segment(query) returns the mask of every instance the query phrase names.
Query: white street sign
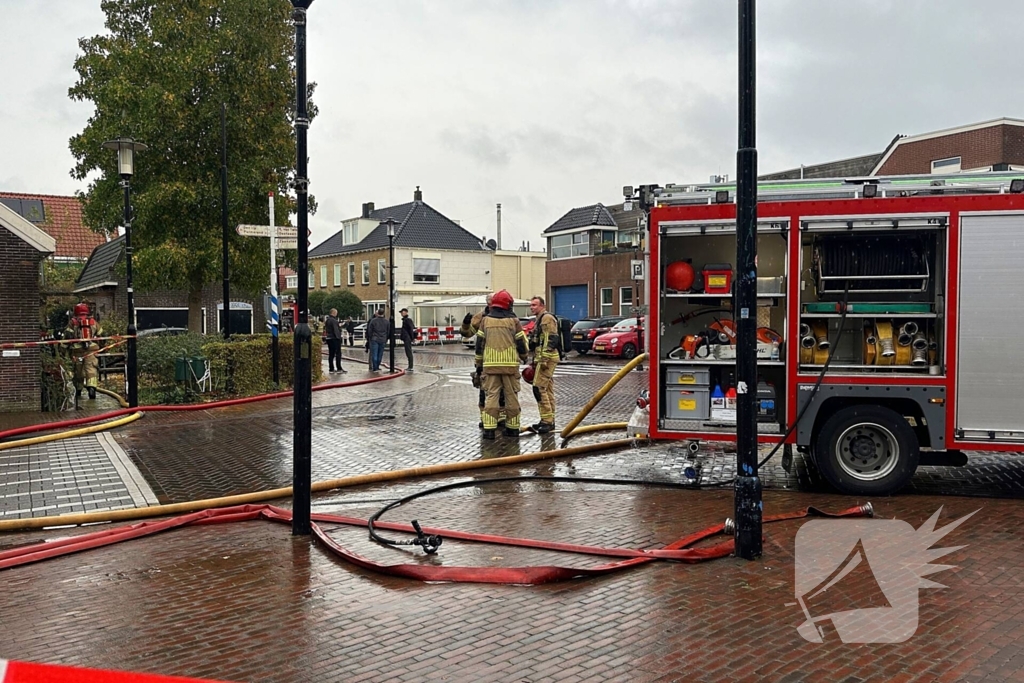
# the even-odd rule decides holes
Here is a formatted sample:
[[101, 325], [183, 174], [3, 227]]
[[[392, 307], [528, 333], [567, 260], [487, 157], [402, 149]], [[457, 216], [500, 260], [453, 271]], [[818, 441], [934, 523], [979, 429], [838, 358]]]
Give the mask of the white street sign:
[[297, 239], [276, 239], [275, 242], [275, 249], [282, 250], [297, 250]]
[[644, 262], [641, 260], [631, 260], [632, 280], [644, 280]]
[[[266, 225], [257, 225], [239, 224], [236, 228], [236, 233], [241, 236], [266, 237], [270, 237], [270, 226]], [[275, 229], [277, 238], [297, 238], [298, 232], [297, 227], [284, 226], [280, 226]]]

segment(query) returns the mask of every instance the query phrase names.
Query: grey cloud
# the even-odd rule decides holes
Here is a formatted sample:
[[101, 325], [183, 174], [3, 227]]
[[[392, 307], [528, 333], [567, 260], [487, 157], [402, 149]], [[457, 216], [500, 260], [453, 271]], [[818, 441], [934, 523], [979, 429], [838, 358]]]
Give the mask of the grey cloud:
[[510, 145], [501, 141], [489, 132], [482, 129], [468, 130], [457, 130], [448, 128], [441, 131], [439, 137], [443, 145], [451, 150], [467, 156], [485, 165], [508, 166], [512, 156], [512, 150]]

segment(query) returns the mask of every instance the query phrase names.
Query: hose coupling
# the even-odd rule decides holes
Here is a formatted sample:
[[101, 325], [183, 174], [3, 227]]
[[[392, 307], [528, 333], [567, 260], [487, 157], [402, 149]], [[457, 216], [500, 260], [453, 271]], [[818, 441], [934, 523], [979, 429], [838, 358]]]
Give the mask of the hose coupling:
[[417, 538], [411, 543], [421, 546], [426, 554], [431, 555], [437, 552], [443, 541], [442, 537], [438, 535], [429, 535], [425, 534], [417, 520], [412, 520], [411, 524], [416, 532]]
[[868, 502], [863, 505], [859, 506], [860, 511], [862, 512], [863, 516], [869, 517], [873, 517], [874, 515], [873, 507], [872, 503]]
[[733, 518], [726, 518], [724, 522], [723, 527], [722, 533], [725, 535], [731, 535], [735, 533], [735, 524]]

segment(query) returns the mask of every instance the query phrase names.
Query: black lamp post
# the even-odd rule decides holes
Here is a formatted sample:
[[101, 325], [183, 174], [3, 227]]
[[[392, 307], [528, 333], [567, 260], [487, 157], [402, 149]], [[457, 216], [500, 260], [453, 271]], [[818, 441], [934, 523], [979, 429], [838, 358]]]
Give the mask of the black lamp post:
[[388, 261], [389, 277], [389, 308], [390, 330], [389, 351], [390, 373], [396, 373], [395, 362], [395, 336], [396, 324], [395, 317], [394, 264], [394, 248], [395, 226], [399, 223], [389, 216], [383, 223], [387, 226], [387, 233], [389, 244], [389, 257]]
[[306, 11], [313, 0], [291, 0], [293, 8], [292, 19], [295, 27], [296, 75], [296, 120], [297, 161], [294, 182], [297, 201], [298, 262], [297, 266], [298, 284], [295, 303], [299, 316], [294, 332], [293, 455], [293, 514], [292, 535], [309, 535], [311, 531], [311, 365], [311, 332], [308, 322], [308, 216], [307, 131], [309, 124], [307, 113], [306, 50]]
[[126, 379], [129, 407], [138, 407], [137, 362], [136, 326], [133, 292], [131, 224], [133, 218], [130, 203], [130, 180], [134, 172], [134, 152], [146, 150], [148, 145], [135, 141], [131, 138], [120, 138], [102, 143], [103, 147], [118, 152], [118, 172], [121, 177], [124, 196], [123, 216], [125, 235], [127, 304], [128, 311]]

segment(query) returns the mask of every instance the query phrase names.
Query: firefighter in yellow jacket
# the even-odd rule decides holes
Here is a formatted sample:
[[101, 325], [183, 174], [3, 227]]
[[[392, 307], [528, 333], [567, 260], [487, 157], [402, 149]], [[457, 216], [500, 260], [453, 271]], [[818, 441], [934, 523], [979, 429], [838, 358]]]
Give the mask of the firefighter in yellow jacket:
[[[467, 313], [462, 322], [460, 333], [465, 338], [475, 338], [477, 334], [482, 318], [488, 313], [493, 299], [493, 294], [487, 294], [485, 298], [485, 309], [475, 314]], [[479, 389], [479, 399], [478, 404], [481, 415], [479, 425], [479, 429], [484, 429], [485, 392], [483, 389], [480, 375], [474, 374], [472, 378], [474, 387]], [[504, 426], [505, 418], [505, 397], [503, 391], [499, 397], [499, 404], [500, 408], [498, 422], [500, 427]]]
[[493, 296], [488, 314], [481, 318], [476, 337], [476, 369], [486, 396], [483, 417], [483, 438], [494, 440], [500, 413], [499, 399], [503, 390], [506, 402], [505, 413], [505, 436], [518, 438], [520, 431], [520, 405], [518, 399], [520, 374], [519, 365], [526, 362], [528, 352], [527, 339], [521, 324], [512, 309], [513, 297], [503, 289]]
[[89, 306], [85, 302], [74, 305], [73, 314], [69, 322], [69, 326], [65, 334], [65, 338], [81, 340], [81, 342], [68, 345], [73, 365], [73, 374], [76, 400], [81, 394], [84, 385], [87, 390], [89, 399], [95, 399], [98, 382], [98, 361], [97, 354], [101, 347], [93, 340], [102, 335], [102, 331], [97, 321], [90, 315]]
[[561, 338], [557, 320], [554, 315], [546, 311], [544, 298], [538, 296], [531, 299], [531, 311], [536, 317], [529, 344], [530, 349], [533, 354], [534, 375], [533, 384], [533, 393], [538, 403], [540, 422], [531, 427], [536, 433], [543, 434], [553, 431], [555, 427], [555, 393], [553, 376], [560, 357]]

